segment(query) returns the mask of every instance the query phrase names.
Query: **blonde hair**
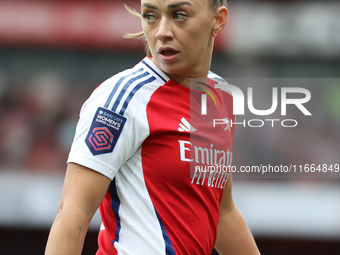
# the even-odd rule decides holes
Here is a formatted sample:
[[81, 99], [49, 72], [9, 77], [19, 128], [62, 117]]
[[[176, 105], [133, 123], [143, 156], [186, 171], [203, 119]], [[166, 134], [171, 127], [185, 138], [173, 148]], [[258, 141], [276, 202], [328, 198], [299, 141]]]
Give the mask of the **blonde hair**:
[[[135, 38], [143, 40], [145, 44], [145, 51], [147, 56], [152, 56], [150, 48], [143, 31], [140, 32], [134, 33], [128, 33], [124, 35], [124, 38], [129, 39], [135, 39]], [[136, 9], [131, 9], [130, 7], [125, 4], [124, 5], [124, 6], [127, 10], [130, 13], [134, 16], [139, 18], [142, 19], [142, 15], [135, 10]]]
[[[136, 33], [128, 33], [124, 35], [124, 38], [129, 39], [140, 39], [144, 41], [145, 45], [145, 51], [147, 56], [152, 56], [148, 41], [147, 40], [143, 31]], [[221, 6], [227, 6], [227, 0], [209, 0], [211, 7], [216, 10]], [[136, 9], [131, 9], [130, 7], [125, 4], [124, 5], [124, 6], [127, 10], [129, 13], [138, 18], [142, 19], [142, 15], [135, 10]]]

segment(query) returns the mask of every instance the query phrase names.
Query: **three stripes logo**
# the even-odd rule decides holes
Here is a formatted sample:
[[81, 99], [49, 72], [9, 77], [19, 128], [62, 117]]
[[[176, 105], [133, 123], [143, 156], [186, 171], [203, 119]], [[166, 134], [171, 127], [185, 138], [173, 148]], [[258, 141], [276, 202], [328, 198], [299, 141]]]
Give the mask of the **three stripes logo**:
[[179, 125], [178, 131], [183, 132], [195, 132], [197, 131], [184, 117], [181, 119], [181, 123]]

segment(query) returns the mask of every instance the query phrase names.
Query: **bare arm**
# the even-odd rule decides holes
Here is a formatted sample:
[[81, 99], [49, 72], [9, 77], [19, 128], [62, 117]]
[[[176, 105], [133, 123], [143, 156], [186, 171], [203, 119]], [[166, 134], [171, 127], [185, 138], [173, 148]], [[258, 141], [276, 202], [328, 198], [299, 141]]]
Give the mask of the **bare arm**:
[[66, 255], [80, 255], [82, 251], [85, 237], [88, 229], [89, 224], [93, 216], [105, 195], [110, 184], [111, 180], [103, 175], [85, 167], [76, 164], [70, 163], [67, 169], [62, 195], [59, 207], [59, 212], [52, 226], [49, 236], [45, 252], [45, 255], [55, 255], [59, 254]]
[[215, 246], [220, 255], [259, 255], [260, 253], [257, 247], [253, 237], [241, 213], [238, 209], [234, 203], [231, 192], [232, 188], [232, 179], [229, 179], [225, 189], [220, 207], [220, 218], [218, 227], [217, 232], [217, 238]]

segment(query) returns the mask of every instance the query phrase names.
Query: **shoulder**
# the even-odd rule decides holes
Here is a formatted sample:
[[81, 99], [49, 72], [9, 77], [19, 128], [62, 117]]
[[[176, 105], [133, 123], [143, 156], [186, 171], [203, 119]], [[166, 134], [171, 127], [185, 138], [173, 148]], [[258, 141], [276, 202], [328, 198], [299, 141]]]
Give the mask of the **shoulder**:
[[147, 58], [145, 58], [132, 68], [119, 73], [109, 78], [96, 88], [86, 103], [98, 107], [102, 107], [107, 108], [122, 115], [130, 108], [136, 108], [142, 102], [144, 98], [151, 94], [159, 87], [165, 84], [169, 79]]
[[227, 83], [227, 81], [223, 78], [215, 73], [211, 71], [209, 71], [208, 76], [208, 78], [220, 83]]
[[231, 96], [233, 96], [230, 87], [231, 85], [225, 79], [213, 72], [209, 71], [208, 76], [208, 78], [212, 80], [213, 81], [215, 85], [213, 86], [217, 89], [220, 89], [225, 92]]

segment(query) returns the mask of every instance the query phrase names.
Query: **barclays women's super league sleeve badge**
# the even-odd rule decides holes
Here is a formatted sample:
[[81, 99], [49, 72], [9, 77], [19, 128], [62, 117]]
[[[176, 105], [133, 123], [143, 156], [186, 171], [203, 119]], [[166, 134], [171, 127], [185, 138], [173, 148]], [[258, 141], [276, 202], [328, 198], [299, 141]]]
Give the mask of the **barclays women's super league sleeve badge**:
[[99, 107], [96, 112], [89, 131], [87, 136], [85, 142], [94, 156], [112, 152], [120, 136], [124, 126], [126, 122], [126, 118], [125, 117], [105, 108]]

